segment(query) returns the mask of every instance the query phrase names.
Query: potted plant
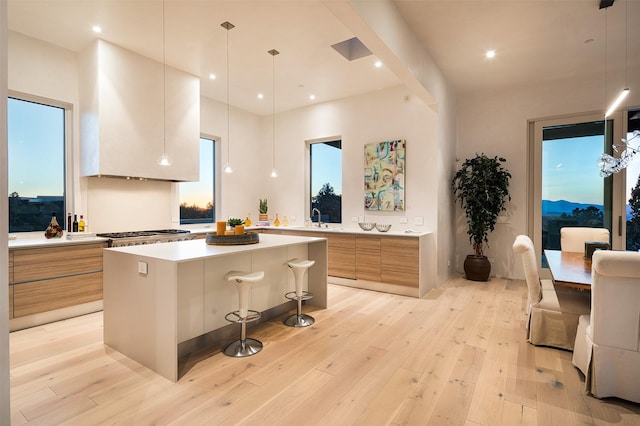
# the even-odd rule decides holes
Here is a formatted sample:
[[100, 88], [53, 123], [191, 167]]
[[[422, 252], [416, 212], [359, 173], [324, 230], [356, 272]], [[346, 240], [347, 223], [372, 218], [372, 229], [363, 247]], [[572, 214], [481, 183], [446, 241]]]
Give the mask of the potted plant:
[[264, 221], [268, 220], [268, 205], [266, 197], [265, 199], [259, 199], [259, 219], [260, 221]]
[[242, 219], [238, 218], [230, 218], [227, 220], [227, 224], [231, 229], [235, 228], [235, 226], [240, 225], [242, 225], [246, 222]]
[[501, 157], [489, 157], [482, 153], [464, 161], [461, 167], [455, 174], [451, 183], [456, 201], [459, 200], [467, 219], [467, 233], [475, 253], [467, 256], [464, 263], [464, 268], [467, 279], [475, 281], [487, 281], [491, 270], [491, 264], [483, 252], [484, 244], [488, 242], [488, 234], [493, 231], [499, 214], [506, 209], [505, 205], [507, 200], [511, 200], [509, 193], [509, 181], [511, 174], [502, 166], [507, 160]]

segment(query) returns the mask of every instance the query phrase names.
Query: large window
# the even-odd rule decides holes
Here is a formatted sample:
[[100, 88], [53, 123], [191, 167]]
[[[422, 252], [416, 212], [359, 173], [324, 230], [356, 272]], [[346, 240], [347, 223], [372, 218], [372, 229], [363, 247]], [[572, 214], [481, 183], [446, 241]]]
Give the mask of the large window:
[[[317, 142], [310, 144], [310, 192], [311, 196], [310, 205], [310, 211], [312, 219], [315, 223], [318, 219], [318, 210], [320, 213], [322, 223], [342, 223], [341, 203], [342, 197], [342, 163], [341, 140], [336, 141]], [[317, 209], [316, 214], [313, 214], [313, 209]]]
[[180, 203], [180, 224], [215, 223], [215, 141], [210, 138], [200, 138], [200, 178], [198, 182], [188, 182], [180, 183], [179, 191]]
[[53, 101], [36, 99], [23, 98], [9, 97], [8, 102], [8, 160], [9, 232], [44, 231], [51, 220], [52, 212], [56, 213], [59, 224], [64, 228], [66, 224], [66, 208], [65, 195], [66, 191], [65, 156], [67, 118], [70, 106]]

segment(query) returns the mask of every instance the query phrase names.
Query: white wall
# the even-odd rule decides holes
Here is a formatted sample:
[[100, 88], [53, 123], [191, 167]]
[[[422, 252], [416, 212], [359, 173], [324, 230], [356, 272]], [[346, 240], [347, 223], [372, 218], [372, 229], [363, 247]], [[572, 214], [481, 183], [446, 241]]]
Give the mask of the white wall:
[[[529, 195], [527, 188], [528, 158], [528, 121], [555, 116], [604, 111], [603, 77], [594, 75], [583, 79], [572, 79], [498, 91], [489, 91], [461, 97], [458, 101], [458, 155], [461, 161], [478, 153], [502, 156], [507, 159], [506, 167], [512, 174], [510, 189], [512, 200], [507, 207], [508, 223], [496, 224], [496, 230], [489, 237], [489, 247], [485, 254], [494, 260], [492, 275], [507, 277], [524, 278], [519, 258], [513, 256], [511, 247], [517, 234], [527, 234], [527, 202]], [[465, 219], [458, 205], [457, 216], [456, 266], [460, 271], [465, 257], [472, 252], [466, 233]], [[629, 71], [630, 87], [640, 87], [640, 69]], [[632, 91], [625, 105], [640, 105], [640, 92]]]
[[[345, 227], [358, 227], [350, 218], [366, 215], [367, 220], [392, 224], [392, 229], [405, 229], [409, 227], [420, 230], [435, 231], [437, 196], [432, 184], [437, 178], [437, 168], [427, 166], [437, 145], [435, 131], [437, 114], [402, 86], [359, 96], [312, 106], [276, 115], [276, 167], [280, 176], [274, 179], [269, 178], [272, 160], [271, 138], [266, 138], [262, 152], [263, 161], [258, 171], [269, 185], [266, 195], [269, 199], [270, 213], [279, 213], [280, 218], [295, 216], [297, 221], [290, 225], [304, 225], [304, 218], [309, 216], [308, 188], [305, 179], [307, 162], [307, 142], [332, 137], [342, 140], [342, 157], [343, 191], [342, 218]], [[383, 141], [406, 139], [406, 212], [373, 212], [364, 210], [364, 145]], [[265, 121], [265, 135], [271, 135], [271, 119], [266, 116]], [[412, 222], [416, 216], [424, 220], [424, 225], [416, 225]], [[410, 224], [400, 224], [400, 217], [407, 217]]]
[[[3, 290], [0, 294], [0, 425], [10, 425], [10, 398], [9, 327], [8, 292]], [[3, 47], [7, 45], [7, 2], [2, 1], [0, 7], [0, 99], [7, 99], [7, 50]], [[6, 119], [7, 115], [6, 102], [0, 102], [0, 170], [7, 170], [7, 126]], [[0, 224], [0, 244], [3, 248], [0, 252], [0, 264], [8, 265], [8, 222], [4, 219]], [[8, 194], [8, 177], [6, 172], [0, 174], [0, 193]], [[0, 197], [0, 211], [8, 212], [8, 197]], [[8, 274], [0, 274], [0, 288], [8, 288]]]

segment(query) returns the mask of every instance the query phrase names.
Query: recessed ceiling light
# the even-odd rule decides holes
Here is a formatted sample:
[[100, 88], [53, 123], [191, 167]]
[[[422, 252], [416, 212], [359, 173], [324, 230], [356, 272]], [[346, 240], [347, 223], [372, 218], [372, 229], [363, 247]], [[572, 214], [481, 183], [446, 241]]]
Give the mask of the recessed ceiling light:
[[496, 54], [495, 50], [488, 50], [485, 54], [486, 58], [490, 59], [494, 58]]
[[96, 25], [95, 24], [92, 28], [93, 32], [97, 33], [101, 33], [102, 32], [102, 28], [100, 26]]
[[381, 68], [383, 64], [382, 61], [378, 60], [375, 63], [375, 67], [377, 68]]
[[257, 97], [259, 98], [257, 99], [263, 99], [264, 97], [265, 96], [261, 93], [258, 93]]
[[315, 100], [315, 95], [313, 94], [312, 93], [309, 97], [310, 100]]
[[210, 73], [212, 74], [209, 74], [209, 79], [214, 80], [216, 79], [216, 75], [214, 73]]

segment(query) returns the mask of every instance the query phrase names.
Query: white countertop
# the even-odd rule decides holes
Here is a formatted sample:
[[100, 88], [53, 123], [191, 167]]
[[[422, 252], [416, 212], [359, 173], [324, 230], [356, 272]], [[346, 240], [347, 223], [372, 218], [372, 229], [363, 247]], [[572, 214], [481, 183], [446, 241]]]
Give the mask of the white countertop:
[[74, 239], [67, 238], [66, 232], [61, 238], [54, 238], [48, 239], [44, 236], [44, 232], [24, 232], [22, 233], [13, 233], [9, 234], [8, 247], [9, 249], [30, 248], [41, 248], [58, 246], [84, 244], [103, 242], [107, 242], [108, 238], [96, 237], [92, 234]]
[[[376, 236], [393, 236], [414, 237], [418, 237], [430, 234], [432, 232], [426, 231], [420, 231], [412, 229], [395, 229], [393, 228], [386, 232], [378, 232], [375, 228], [369, 231], [365, 231], [358, 227], [348, 228], [350, 227], [344, 227], [338, 224], [331, 224], [328, 228], [322, 227], [323, 228], [298, 226], [290, 226], [286, 227], [282, 226], [258, 226], [245, 228], [249, 230], [258, 230], [262, 229], [297, 232], [308, 232], [334, 234], [352, 234]], [[210, 227], [206, 228], [187, 228], [193, 233], [202, 233], [215, 232], [215, 229]]]
[[254, 244], [240, 245], [208, 245], [204, 239], [168, 243], [145, 245], [118, 247], [109, 248], [105, 250], [175, 262], [182, 262], [211, 257], [229, 255], [248, 251], [268, 249], [272, 248], [298, 244], [307, 244], [324, 240], [324, 238], [260, 234], [260, 241]]

